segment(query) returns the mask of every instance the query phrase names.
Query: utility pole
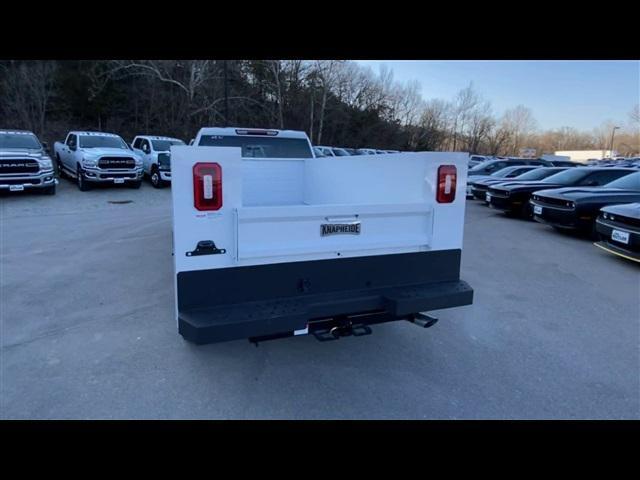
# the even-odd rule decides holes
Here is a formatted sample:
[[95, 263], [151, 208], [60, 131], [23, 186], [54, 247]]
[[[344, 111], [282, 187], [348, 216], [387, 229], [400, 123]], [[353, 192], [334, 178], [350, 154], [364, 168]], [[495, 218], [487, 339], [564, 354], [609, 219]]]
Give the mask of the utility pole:
[[227, 60], [223, 60], [224, 82], [224, 103], [225, 101], [224, 119], [225, 127], [229, 126], [228, 120], [229, 116], [228, 93], [228, 73]]
[[611, 140], [610, 147], [610, 153], [611, 157], [613, 157], [613, 153], [614, 139], [615, 130], [619, 129], [621, 127], [615, 126], [614, 126], [612, 130]]

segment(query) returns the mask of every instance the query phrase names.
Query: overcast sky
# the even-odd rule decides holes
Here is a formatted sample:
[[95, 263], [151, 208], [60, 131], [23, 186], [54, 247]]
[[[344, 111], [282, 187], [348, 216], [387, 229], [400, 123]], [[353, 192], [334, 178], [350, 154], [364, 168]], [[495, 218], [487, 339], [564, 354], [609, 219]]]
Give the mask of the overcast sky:
[[370, 66], [377, 73], [382, 63], [393, 69], [395, 80], [403, 82], [416, 80], [420, 83], [425, 100], [433, 98], [452, 99], [456, 93], [472, 81], [475, 89], [492, 104], [495, 113], [499, 114], [521, 103], [532, 110], [540, 128], [547, 129], [568, 126], [583, 130], [590, 130], [608, 121], [623, 125], [627, 124], [632, 107], [640, 101], [640, 62], [635, 61], [426, 61], [357, 61], [363, 65]]

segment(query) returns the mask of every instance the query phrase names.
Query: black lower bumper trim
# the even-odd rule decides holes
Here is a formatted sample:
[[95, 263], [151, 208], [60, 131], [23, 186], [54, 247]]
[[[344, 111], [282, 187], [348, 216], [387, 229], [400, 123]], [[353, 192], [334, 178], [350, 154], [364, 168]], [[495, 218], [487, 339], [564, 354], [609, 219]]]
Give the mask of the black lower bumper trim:
[[441, 250], [411, 253], [298, 262], [182, 272], [177, 275], [179, 332], [188, 340], [199, 344], [254, 337], [270, 336], [307, 328], [310, 322], [318, 319], [378, 311], [382, 311], [392, 320], [419, 312], [472, 304], [473, 290], [459, 276], [461, 250]]
[[264, 337], [297, 330], [304, 330], [314, 320], [336, 316], [366, 312], [385, 311], [386, 321], [404, 319], [414, 313], [472, 304], [473, 290], [465, 281], [456, 281], [433, 284], [428, 284], [363, 291], [333, 293], [285, 299], [222, 306], [181, 312], [179, 318], [179, 332], [184, 338], [197, 344], [201, 344], [253, 337]]
[[635, 262], [640, 263], [640, 252], [636, 251], [629, 250], [618, 246], [604, 240], [593, 243], [598, 247], [608, 252]]

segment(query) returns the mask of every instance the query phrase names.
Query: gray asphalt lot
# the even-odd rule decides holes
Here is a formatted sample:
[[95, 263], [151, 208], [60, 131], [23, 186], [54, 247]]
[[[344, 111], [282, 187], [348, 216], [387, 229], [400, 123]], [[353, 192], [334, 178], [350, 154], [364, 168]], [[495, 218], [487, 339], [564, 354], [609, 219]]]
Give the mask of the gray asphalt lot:
[[[3, 419], [128, 419], [233, 418], [356, 419], [597, 419], [640, 418], [640, 267], [596, 248], [587, 240], [565, 235], [539, 224], [506, 218], [474, 201], [468, 201], [462, 275], [475, 289], [474, 305], [437, 312], [440, 322], [427, 331], [405, 322], [374, 326], [370, 336], [321, 343], [308, 336], [265, 342], [257, 348], [245, 341], [199, 346], [187, 343], [178, 335], [175, 322], [172, 271], [170, 189], [155, 190], [146, 182], [140, 190], [117, 187], [81, 192], [67, 180], [62, 180], [54, 197], [29, 194], [0, 196], [0, 414]], [[112, 204], [108, 201], [128, 201], [132, 203]]]

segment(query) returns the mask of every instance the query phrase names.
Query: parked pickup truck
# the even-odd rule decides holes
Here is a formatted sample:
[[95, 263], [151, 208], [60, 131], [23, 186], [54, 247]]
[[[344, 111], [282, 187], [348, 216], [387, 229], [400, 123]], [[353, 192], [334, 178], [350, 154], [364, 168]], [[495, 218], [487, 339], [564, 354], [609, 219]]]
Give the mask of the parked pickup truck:
[[75, 179], [80, 190], [85, 191], [90, 189], [92, 183], [99, 183], [128, 184], [135, 189], [140, 187], [143, 175], [142, 160], [120, 136], [111, 133], [80, 131], [73, 131], [68, 133], [65, 142], [54, 142], [54, 152], [60, 175]]
[[474, 291], [459, 277], [463, 235], [467, 153], [426, 152], [315, 158], [305, 132], [238, 128], [204, 128], [199, 131], [193, 146], [172, 146], [172, 189], [176, 314], [179, 333], [187, 340], [199, 344], [247, 338], [256, 341], [310, 333], [320, 340], [334, 340], [346, 335], [371, 334], [370, 324], [404, 319], [426, 328], [437, 320], [421, 312], [471, 304]]
[[135, 137], [132, 143], [132, 148], [143, 160], [143, 172], [148, 175], [152, 184], [156, 188], [161, 188], [167, 185], [171, 180], [171, 172], [170, 149], [171, 145], [186, 145], [183, 141], [175, 138], [156, 136], [144, 136], [140, 135]]
[[37, 189], [46, 194], [55, 195], [57, 180], [54, 175], [52, 160], [47, 154], [45, 148], [33, 132], [21, 130], [0, 130], [0, 190], [17, 191], [23, 191], [27, 189]]

